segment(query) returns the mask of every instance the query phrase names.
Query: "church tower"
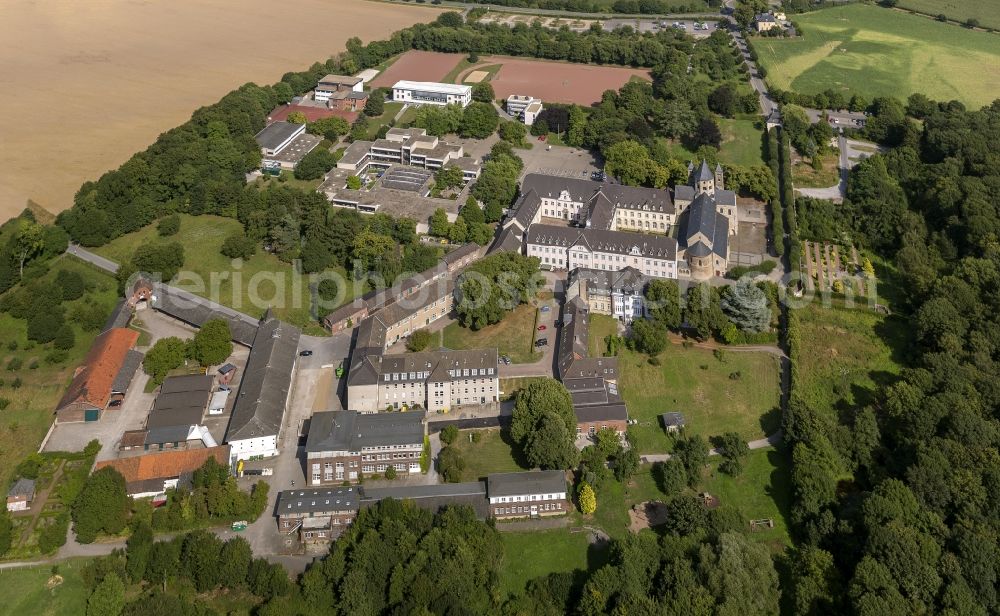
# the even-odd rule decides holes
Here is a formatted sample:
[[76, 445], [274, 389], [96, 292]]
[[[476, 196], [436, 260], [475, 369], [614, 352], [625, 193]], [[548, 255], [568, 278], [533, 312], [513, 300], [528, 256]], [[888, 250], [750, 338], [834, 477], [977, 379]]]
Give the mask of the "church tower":
[[725, 188], [724, 183], [724, 173], [720, 163], [717, 163], [715, 171], [715, 186], [716, 190], [722, 190]]

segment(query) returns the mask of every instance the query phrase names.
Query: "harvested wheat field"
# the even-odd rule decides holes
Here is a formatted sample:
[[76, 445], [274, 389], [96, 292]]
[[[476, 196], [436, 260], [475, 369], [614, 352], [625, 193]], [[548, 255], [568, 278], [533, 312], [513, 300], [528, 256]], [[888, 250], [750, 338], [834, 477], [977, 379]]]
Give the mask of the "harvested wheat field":
[[503, 65], [490, 81], [498, 99], [504, 99], [512, 94], [529, 95], [547, 102], [589, 105], [599, 102], [604, 91], [610, 89], [616, 90], [635, 77], [650, 79], [649, 70], [537, 60], [493, 56], [482, 58], [482, 63]]
[[197, 107], [217, 101], [222, 95], [245, 82], [272, 83], [289, 70], [301, 70], [344, 49], [347, 38], [356, 36], [365, 41], [385, 38], [392, 32], [417, 22], [433, 20], [439, 12], [434, 8], [341, 0], [290, 0], [279, 5], [261, 0], [174, 0], [170, 2], [137, 2], [133, 0], [3, 0], [0, 39], [0, 145], [0, 221], [23, 210], [29, 197], [53, 212], [68, 208], [81, 183], [121, 164], [134, 152], [145, 148], [162, 132], [187, 120]]
[[418, 50], [410, 50], [401, 55], [390, 66], [371, 82], [371, 87], [390, 87], [400, 80], [436, 82], [440, 82], [451, 69], [455, 67], [462, 58], [463, 54], [434, 52]]

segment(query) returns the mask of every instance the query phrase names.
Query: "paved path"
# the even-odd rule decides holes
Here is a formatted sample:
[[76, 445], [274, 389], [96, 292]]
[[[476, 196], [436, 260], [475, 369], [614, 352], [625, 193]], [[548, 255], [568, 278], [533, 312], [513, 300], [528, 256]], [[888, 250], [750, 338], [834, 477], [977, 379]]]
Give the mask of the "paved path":
[[99, 268], [112, 274], [116, 273], [118, 269], [118, 264], [111, 260], [100, 256], [81, 247], [75, 244], [71, 244], [67, 249], [66, 252], [84, 261], [92, 264]]
[[[783, 434], [779, 431], [762, 439], [758, 439], [747, 443], [749, 450], [756, 450], [779, 446]], [[641, 463], [651, 463], [664, 462], [672, 458], [672, 454], [645, 454], [640, 456]], [[710, 456], [721, 455], [721, 451], [717, 448], [710, 448], [708, 454]]]

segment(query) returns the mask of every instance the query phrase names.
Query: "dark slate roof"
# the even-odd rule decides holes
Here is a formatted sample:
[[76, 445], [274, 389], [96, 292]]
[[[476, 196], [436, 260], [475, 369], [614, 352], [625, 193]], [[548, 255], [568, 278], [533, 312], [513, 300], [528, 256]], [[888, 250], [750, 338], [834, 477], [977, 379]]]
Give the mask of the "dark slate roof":
[[361, 508], [367, 508], [373, 506], [380, 501], [387, 498], [408, 501], [419, 507], [436, 513], [443, 507], [461, 505], [471, 506], [479, 519], [487, 519], [489, 511], [488, 500], [486, 494], [486, 483], [481, 481], [463, 483], [377, 488], [362, 487]]
[[717, 188], [715, 192], [715, 201], [717, 205], [736, 206], [736, 194], [734, 191]]
[[101, 331], [106, 331], [115, 328], [126, 327], [132, 315], [132, 307], [128, 305], [125, 299], [119, 299], [114, 310], [108, 318]]
[[[492, 377], [497, 374], [498, 362], [498, 353], [496, 348], [428, 351], [416, 353], [386, 355], [368, 350], [362, 350], [365, 354], [352, 362], [351, 371], [355, 374], [349, 376], [349, 385], [369, 385], [378, 382], [383, 374], [401, 374], [391, 382], [425, 382], [429, 380], [436, 382], [449, 381], [453, 378], [468, 378], [450, 376], [448, 370], [484, 370], [492, 371], [486, 375]], [[414, 373], [413, 379], [409, 374]]]
[[574, 411], [576, 415], [578, 423], [606, 421], [627, 421], [628, 417], [626, 405], [622, 403], [613, 404], [582, 406], [574, 406]]
[[681, 200], [689, 202], [693, 200], [695, 196], [695, 189], [691, 185], [676, 185], [674, 191], [674, 196], [676, 200]]
[[683, 414], [678, 412], [669, 412], [660, 415], [661, 419], [665, 427], [674, 426], [685, 426], [685, 420]]
[[181, 442], [186, 441], [190, 431], [190, 425], [170, 425], [165, 427], [151, 428], [146, 432], [145, 445]]
[[561, 470], [552, 470], [550, 471], [534, 471], [492, 474], [487, 476], [487, 493], [490, 498], [501, 496], [509, 496], [531, 494], [546, 494], [568, 492], [565, 472]]
[[522, 193], [517, 201], [513, 210], [513, 217], [505, 223], [505, 226], [509, 226], [514, 223], [522, 229], [526, 229], [532, 223], [537, 212], [541, 205], [541, 199], [537, 193], [532, 190], [525, 190], [522, 185]]
[[698, 257], [705, 257], [711, 254], [712, 250], [703, 242], [699, 241], [694, 244], [687, 249], [687, 254], [691, 256]]
[[112, 388], [112, 392], [125, 392], [133, 378], [144, 357], [143, 353], [134, 349], [130, 349], [126, 355], [124, 363], [113, 381]]
[[701, 232], [708, 238], [714, 238], [715, 233], [716, 215], [716, 208], [715, 203], [711, 196], [707, 193], [700, 193], [695, 198], [688, 210], [688, 220], [685, 238], [689, 240], [697, 233]]
[[226, 434], [226, 442], [269, 435], [277, 435], [280, 431], [291, 382], [301, 331], [296, 327], [272, 318], [260, 326], [250, 351]]
[[705, 159], [703, 159], [700, 166], [696, 176], [695, 181], [714, 180], [714, 175], [707, 163]]
[[532, 224], [527, 232], [527, 240], [529, 244], [564, 247], [585, 246], [588, 250], [625, 255], [632, 254], [634, 250], [638, 252], [639, 256], [661, 258], [672, 260], [676, 259], [677, 243], [675, 239], [664, 235], [646, 234], [590, 228], [583, 229], [543, 224]]
[[421, 444], [424, 438], [423, 411], [364, 414], [353, 411], [332, 411], [312, 414], [305, 448], [305, 452], [342, 451], [360, 452], [362, 448], [379, 446]]
[[621, 402], [616, 383], [607, 380], [602, 376], [588, 376], [584, 377], [567, 378], [563, 382], [570, 394], [574, 407], [582, 406], [616, 404]]
[[716, 233], [713, 244], [713, 252], [722, 257], [728, 259], [729, 219], [721, 214], [717, 214], [717, 220], [715, 232]]
[[490, 254], [500, 251], [507, 252], [522, 253], [522, 244], [523, 230], [517, 227], [508, 227], [502, 231], [489, 249]]
[[8, 497], [19, 496], [26, 496], [33, 497], [35, 490], [35, 480], [24, 478], [19, 478], [12, 486], [7, 493]]
[[457, 261], [474, 253], [480, 249], [480, 246], [474, 243], [469, 243], [463, 245], [456, 249], [451, 251], [443, 256], [441, 260], [445, 265], [449, 265]]
[[767, 22], [776, 23], [776, 19], [773, 14], [767, 13], [763, 13], [755, 15], [755, 20], [759, 22]]
[[251, 317], [179, 289], [158, 283], [155, 285], [153, 307], [161, 312], [199, 328], [212, 319], [221, 319], [226, 321], [229, 325], [233, 341], [248, 346], [252, 346], [259, 322]]
[[277, 516], [299, 513], [315, 513], [333, 511], [358, 511], [360, 499], [359, 488], [353, 487], [338, 487], [286, 490], [279, 493], [275, 511]]
[[260, 147], [273, 150], [282, 144], [298, 131], [301, 125], [287, 122], [279, 121], [271, 124], [267, 126], [255, 135], [255, 138]]

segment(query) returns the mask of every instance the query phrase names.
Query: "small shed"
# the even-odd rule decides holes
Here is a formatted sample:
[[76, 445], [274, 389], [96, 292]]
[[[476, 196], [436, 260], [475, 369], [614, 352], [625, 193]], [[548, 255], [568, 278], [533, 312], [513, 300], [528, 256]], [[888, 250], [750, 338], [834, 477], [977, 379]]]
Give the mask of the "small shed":
[[226, 363], [218, 369], [219, 378], [218, 381], [220, 384], [227, 385], [231, 383], [236, 374], [237, 367], [231, 363]]
[[685, 427], [685, 419], [682, 413], [678, 412], [669, 412], [663, 414], [660, 416], [665, 430], [669, 433], [676, 433]]
[[35, 492], [35, 481], [30, 479], [21, 478], [12, 486], [8, 492], [7, 499], [7, 511], [20, 511], [27, 510], [34, 498]]
[[208, 409], [209, 415], [221, 415], [225, 410], [230, 390], [220, 390], [213, 393], [211, 399]]

